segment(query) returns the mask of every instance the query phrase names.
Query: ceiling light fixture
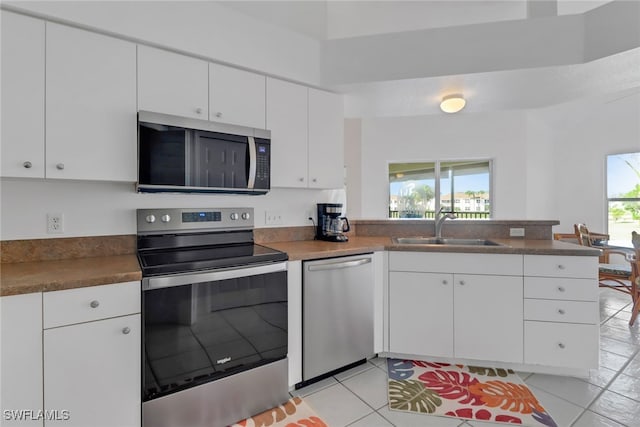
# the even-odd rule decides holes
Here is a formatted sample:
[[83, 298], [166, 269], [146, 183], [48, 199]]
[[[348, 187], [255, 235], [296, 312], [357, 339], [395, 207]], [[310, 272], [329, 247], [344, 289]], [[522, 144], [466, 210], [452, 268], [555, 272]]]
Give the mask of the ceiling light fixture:
[[454, 113], [458, 112], [464, 108], [466, 104], [466, 102], [462, 94], [452, 94], [443, 97], [440, 106], [441, 110], [446, 113]]

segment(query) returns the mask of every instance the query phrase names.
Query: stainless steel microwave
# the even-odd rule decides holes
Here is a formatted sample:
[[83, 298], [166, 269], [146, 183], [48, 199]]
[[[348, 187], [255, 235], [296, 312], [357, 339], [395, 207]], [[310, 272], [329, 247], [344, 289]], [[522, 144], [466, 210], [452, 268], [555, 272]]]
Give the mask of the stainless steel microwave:
[[137, 192], [179, 192], [265, 194], [270, 190], [270, 158], [271, 152], [270, 131], [150, 112], [140, 111], [138, 115], [138, 173]]

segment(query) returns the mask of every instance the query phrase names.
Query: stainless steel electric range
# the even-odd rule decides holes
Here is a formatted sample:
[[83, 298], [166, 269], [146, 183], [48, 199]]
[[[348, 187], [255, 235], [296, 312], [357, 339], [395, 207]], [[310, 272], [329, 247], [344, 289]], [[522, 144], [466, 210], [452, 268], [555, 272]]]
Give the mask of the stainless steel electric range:
[[288, 399], [287, 318], [287, 254], [253, 243], [253, 208], [206, 209], [145, 209], [137, 211], [138, 235], [138, 257], [142, 270], [143, 366], [142, 393], [144, 427], [208, 426], [225, 426], [280, 404]]

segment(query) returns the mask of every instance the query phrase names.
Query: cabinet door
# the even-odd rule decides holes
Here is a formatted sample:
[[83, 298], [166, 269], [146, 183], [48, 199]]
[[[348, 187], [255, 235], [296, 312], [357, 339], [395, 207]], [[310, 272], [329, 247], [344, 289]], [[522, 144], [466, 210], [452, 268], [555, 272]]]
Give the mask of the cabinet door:
[[473, 275], [455, 274], [454, 279], [454, 321], [455, 327], [454, 338], [455, 358], [462, 358], [522, 363], [523, 357], [523, 277], [505, 276]]
[[208, 62], [194, 58], [150, 47], [138, 45], [138, 100], [139, 110], [143, 110], [194, 118], [208, 119]]
[[42, 391], [42, 293], [34, 293], [22, 295], [0, 297], [1, 329], [2, 344], [1, 349], [1, 373], [2, 383], [0, 401], [2, 405], [2, 426], [42, 426], [42, 420], [23, 420], [7, 419], [5, 411], [33, 410], [37, 411], [43, 408]]
[[209, 63], [209, 98], [211, 107], [209, 114], [209, 120], [263, 129], [265, 128], [265, 110], [266, 76], [217, 64]]
[[309, 127], [308, 131], [309, 147], [309, 175], [309, 188], [344, 188], [344, 132], [343, 99], [341, 95], [309, 88]]
[[4, 11], [1, 11], [2, 26], [1, 51], [1, 120], [2, 124], [1, 129], [1, 168], [2, 176], [13, 177], [35, 177], [44, 178], [45, 174], [44, 140], [45, 60], [45, 25], [43, 21]]
[[266, 119], [267, 129], [271, 130], [271, 187], [292, 187], [307, 188], [308, 169], [307, 158], [308, 154], [307, 115], [307, 88], [299, 85], [267, 77], [267, 112]]
[[134, 44], [90, 32], [51, 23], [47, 23], [46, 46], [46, 178], [118, 181], [135, 181], [137, 169], [136, 88], [136, 57]]
[[389, 272], [389, 351], [396, 353], [449, 357], [453, 357], [453, 290], [452, 275], [447, 274], [400, 272]]
[[140, 314], [44, 330], [44, 405], [47, 410], [65, 409], [69, 411], [69, 420], [46, 421], [45, 426], [59, 425], [85, 427], [113, 426], [132, 427], [141, 425], [141, 355]]

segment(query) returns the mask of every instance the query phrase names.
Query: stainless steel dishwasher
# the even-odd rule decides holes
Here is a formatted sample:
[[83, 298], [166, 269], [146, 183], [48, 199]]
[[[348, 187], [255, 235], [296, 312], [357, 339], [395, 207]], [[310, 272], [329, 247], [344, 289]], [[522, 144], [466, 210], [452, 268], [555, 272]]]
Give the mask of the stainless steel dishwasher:
[[364, 360], [374, 355], [374, 309], [373, 302], [374, 284], [372, 254], [361, 255], [303, 262], [303, 381], [302, 386], [312, 379], [318, 379], [329, 373]]

